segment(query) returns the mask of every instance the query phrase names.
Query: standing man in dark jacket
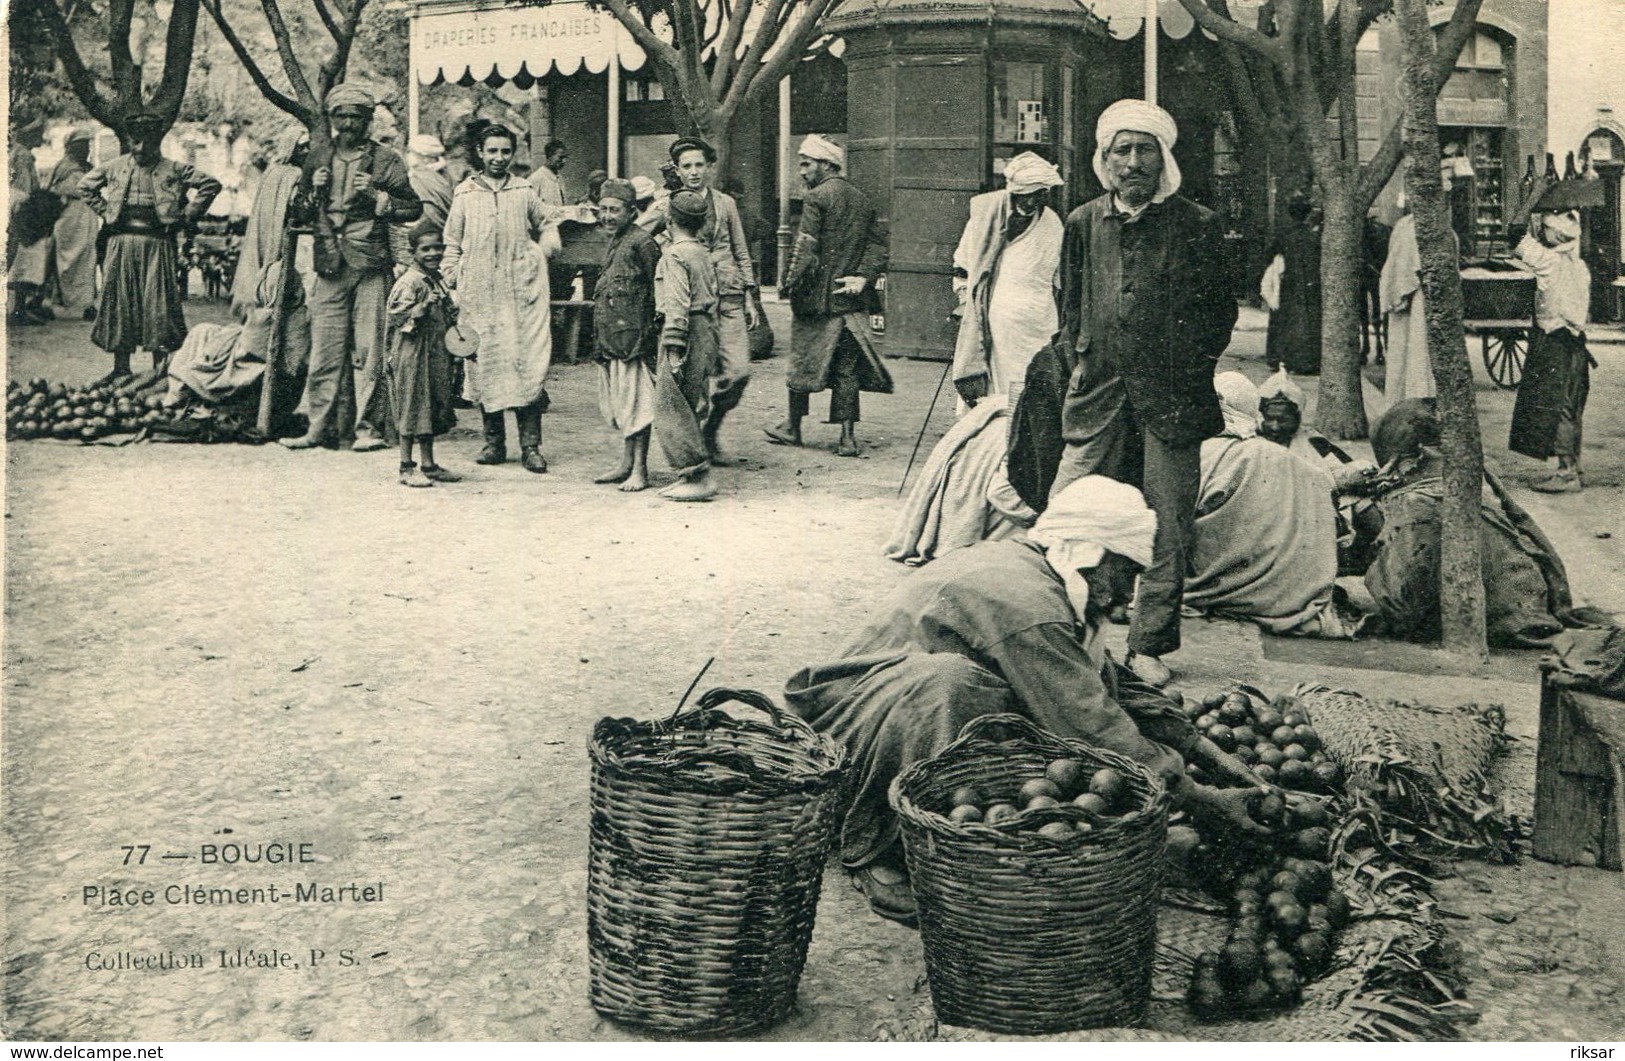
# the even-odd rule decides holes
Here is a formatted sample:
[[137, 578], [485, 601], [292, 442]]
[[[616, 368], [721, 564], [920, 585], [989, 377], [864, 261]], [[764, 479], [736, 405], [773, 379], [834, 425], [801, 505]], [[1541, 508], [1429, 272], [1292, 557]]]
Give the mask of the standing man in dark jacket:
[[368, 138], [376, 101], [367, 90], [346, 82], [330, 90], [324, 103], [335, 136], [330, 157], [318, 160], [309, 180], [314, 193], [297, 195], [289, 215], [317, 222], [315, 265], [317, 276], [309, 302], [312, 320], [312, 352], [306, 388], [309, 427], [305, 436], [280, 441], [290, 449], [308, 449], [322, 444], [331, 431], [360, 452], [383, 449], [393, 421], [384, 374], [386, 346], [386, 306], [394, 275], [389, 226], [418, 220], [424, 207], [410, 181], [405, 164], [398, 154]]
[[1224, 280], [1222, 227], [1216, 214], [1176, 195], [1182, 177], [1171, 152], [1178, 134], [1173, 118], [1161, 108], [1140, 100], [1120, 100], [1103, 111], [1097, 125], [1094, 170], [1108, 192], [1073, 211], [1066, 223], [1061, 266], [1061, 315], [1064, 343], [1075, 358], [1061, 415], [1065, 450], [1049, 494], [1051, 498], [1083, 475], [1103, 474], [1141, 488], [1158, 521], [1152, 565], [1142, 573], [1128, 645], [1128, 664], [1143, 680], [1160, 687], [1172, 677], [1160, 657], [1180, 647], [1180, 609], [1200, 476], [1199, 445], [1222, 430], [1223, 422], [1212, 381], [1217, 360], [1228, 344], [1238, 311]]
[[783, 287], [790, 295], [793, 316], [791, 361], [788, 372], [789, 406], [787, 420], [767, 430], [768, 439], [776, 444], [801, 446], [800, 420], [808, 413], [810, 393], [831, 389], [830, 422], [842, 425], [837, 456], [858, 457], [855, 426], [860, 417], [860, 391], [891, 393], [894, 384], [877, 351], [869, 323], [870, 306], [865, 294], [886, 266], [887, 250], [870, 200], [843, 176], [844, 152], [822, 136], [811, 135], [799, 147], [798, 170], [808, 190]]

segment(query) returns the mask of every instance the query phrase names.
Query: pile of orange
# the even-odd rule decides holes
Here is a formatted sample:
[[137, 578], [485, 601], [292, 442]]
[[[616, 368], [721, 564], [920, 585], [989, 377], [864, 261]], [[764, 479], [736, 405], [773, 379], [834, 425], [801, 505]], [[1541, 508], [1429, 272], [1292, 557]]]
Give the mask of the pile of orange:
[[[1335, 792], [1342, 786], [1342, 769], [1324, 752], [1319, 735], [1291, 697], [1278, 697], [1273, 703], [1239, 689], [1210, 695], [1200, 701], [1185, 699], [1185, 711], [1200, 733], [1222, 750], [1231, 753], [1265, 782], [1298, 791]], [[1203, 780], [1198, 771], [1195, 779]]]
[[102, 383], [73, 388], [41, 378], [24, 383], [13, 381], [7, 386], [7, 440], [44, 438], [89, 441], [111, 434], [134, 431], [164, 419], [161, 394], [152, 388], [143, 391], [134, 377], [119, 383]]
[[[1303, 986], [1326, 972], [1336, 951], [1337, 933], [1350, 917], [1350, 903], [1335, 885], [1329, 858], [1331, 815], [1326, 805], [1312, 796], [1292, 794], [1287, 801], [1271, 794], [1259, 802], [1254, 815], [1275, 830], [1275, 845], [1261, 855], [1251, 852], [1251, 868], [1232, 876], [1222, 888], [1233, 914], [1230, 934], [1220, 950], [1199, 955], [1187, 999], [1194, 1013], [1203, 1020], [1227, 1019], [1288, 1008], [1299, 1003]], [[1235, 849], [1223, 855], [1227, 861], [1248, 857]]]
[[1025, 779], [1011, 798], [992, 797], [970, 784], [955, 789], [942, 813], [956, 824], [981, 823], [1010, 832], [1029, 831], [1053, 840], [1064, 840], [1091, 833], [1103, 820], [1131, 811], [1133, 800], [1125, 774], [1109, 766], [1094, 770], [1078, 759], [1063, 758], [1049, 762], [1042, 775]]

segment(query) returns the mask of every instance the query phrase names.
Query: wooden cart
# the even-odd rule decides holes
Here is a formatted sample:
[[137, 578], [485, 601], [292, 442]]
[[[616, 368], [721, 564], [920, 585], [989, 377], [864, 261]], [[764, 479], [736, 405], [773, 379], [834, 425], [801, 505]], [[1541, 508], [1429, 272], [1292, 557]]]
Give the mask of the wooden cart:
[[1491, 262], [1462, 268], [1463, 325], [1468, 335], [1479, 337], [1484, 368], [1496, 385], [1504, 389], [1515, 389], [1520, 379], [1533, 327], [1535, 280], [1533, 274], [1511, 263]]

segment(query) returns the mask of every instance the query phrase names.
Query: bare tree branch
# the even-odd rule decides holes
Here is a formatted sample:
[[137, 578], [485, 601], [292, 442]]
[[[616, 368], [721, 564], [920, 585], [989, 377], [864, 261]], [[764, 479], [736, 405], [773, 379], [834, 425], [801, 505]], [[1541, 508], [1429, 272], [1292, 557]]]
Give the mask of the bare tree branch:
[[[368, 0], [354, 0], [336, 41], [334, 54], [322, 67], [318, 76], [318, 89], [320, 96], [317, 102], [318, 113], [327, 93], [344, 75], [360, 19]], [[263, 0], [268, 4], [274, 0]]]
[[653, 32], [648, 23], [628, 6], [625, 0], [603, 0], [604, 5], [629, 33], [646, 54], [655, 61], [663, 73], [670, 72], [675, 73], [681, 60], [675, 49]]
[[141, 104], [139, 73], [134, 63], [129, 41], [133, 18], [133, 0], [113, 0], [109, 10], [109, 30], [108, 47], [113, 86], [118, 105], [127, 110]]
[[324, 26], [335, 41], [339, 41], [341, 34], [340, 25], [329, 9], [325, 0], [313, 0], [313, 4]]
[[1359, 162], [1358, 117], [1355, 79], [1353, 73], [1357, 42], [1358, 19], [1355, 10], [1356, 0], [1339, 0], [1340, 19], [1338, 27], [1339, 35], [1333, 68], [1338, 71], [1347, 70], [1347, 76], [1335, 75], [1341, 86], [1338, 101], [1339, 128], [1343, 159], [1356, 168]]
[[738, 66], [737, 52], [751, 14], [754, 9], [754, 0], [741, 0], [737, 5], [724, 5], [723, 12], [728, 20], [727, 32], [715, 58], [711, 81], [712, 94], [719, 98], [723, 96]]
[[[1286, 80], [1296, 88], [1300, 73], [1308, 70], [1309, 35], [1304, 24], [1307, 20], [1302, 18], [1304, 0], [1287, 0], [1284, 8], [1278, 8], [1278, 19], [1277, 24], [1279, 32], [1277, 43], [1282, 49], [1281, 69]], [[1318, 6], [1317, 14], [1310, 24], [1318, 25]]]
[[[1456, 6], [1448, 23], [1438, 38], [1432, 69], [1434, 92], [1440, 91], [1454, 70], [1456, 61], [1471, 35], [1483, 0], [1456, 0]], [[1363, 169], [1357, 187], [1358, 201], [1368, 208], [1391, 177], [1403, 154], [1403, 121], [1395, 121], [1375, 156]]]
[[[820, 36], [822, 20], [834, 4], [835, 0], [807, 0], [805, 7], [786, 37], [783, 30], [776, 35], [782, 43], [770, 61], [751, 66], [752, 78], [742, 85], [736, 78], [737, 107], [752, 99], [759, 98], [767, 91], [776, 87], [804, 57], [810, 44]], [[765, 53], [768, 47], [764, 44], [758, 54]], [[752, 62], [754, 57], [748, 54], [746, 62]]]
[[1181, 4], [1201, 27], [1220, 39], [1238, 45], [1266, 58], [1279, 66], [1286, 61], [1280, 41], [1218, 14], [1203, 0], [1180, 0]]
[[302, 105], [314, 115], [321, 112], [322, 101], [312, 89], [294, 49], [289, 31], [283, 17], [278, 0], [259, 0], [276, 43], [277, 50], [296, 97]]
[[673, 31], [682, 61], [679, 67], [681, 76], [688, 87], [684, 94], [686, 102], [693, 104], [691, 96], [693, 90], [703, 84], [707, 85], [701, 47], [702, 27], [696, 23], [704, 20], [696, 0], [672, 0]]
[[191, 69], [198, 15], [199, 0], [175, 0], [167, 29], [164, 68], [154, 101], [169, 122], [173, 122], [178, 115], [183, 100]]
[[[758, 28], [741, 60], [737, 71], [725, 94], [720, 94], [724, 105], [732, 111], [737, 109], [749, 90], [752, 83], [765, 72], [761, 68], [765, 55], [774, 42], [783, 39], [783, 22], [795, 4], [795, 0], [768, 0]], [[808, 7], [824, 7], [818, 0], [807, 0]]]
[[273, 86], [262, 69], [234, 30], [223, 17], [219, 0], [201, 0], [204, 6], [221, 32], [228, 45], [241, 63], [259, 91], [275, 106], [294, 117], [307, 127], [311, 125], [314, 113]]
[[114, 130], [122, 130], [124, 115], [120, 113], [118, 105], [103, 94], [94, 73], [87, 66], [79, 54], [67, 21], [55, 0], [24, 0], [33, 4], [52, 28], [57, 56], [75, 94], [93, 118]]
[[1266, 114], [1253, 80], [1245, 65], [1239, 46], [1227, 41], [1219, 41], [1218, 46], [1221, 62], [1230, 91], [1230, 96], [1242, 114], [1247, 125], [1258, 131], [1261, 136], [1269, 135], [1270, 117]]

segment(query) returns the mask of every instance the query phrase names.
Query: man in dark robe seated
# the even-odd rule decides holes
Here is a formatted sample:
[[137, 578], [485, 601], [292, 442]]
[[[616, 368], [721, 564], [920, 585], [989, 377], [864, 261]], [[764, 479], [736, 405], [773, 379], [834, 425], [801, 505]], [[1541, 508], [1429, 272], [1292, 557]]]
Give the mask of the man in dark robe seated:
[[[853, 761], [851, 800], [842, 825], [842, 860], [877, 913], [908, 924], [916, 911], [888, 792], [893, 779], [911, 763], [940, 753], [975, 717], [1002, 712], [1019, 712], [1047, 731], [1118, 752], [1146, 765], [1168, 785], [1176, 805], [1230, 830], [1261, 831], [1247, 814], [1246, 801], [1260, 787], [1256, 776], [1197, 733], [1174, 704], [1107, 657], [1099, 630], [1111, 581], [1098, 575], [1100, 561], [1112, 552], [1144, 566], [1151, 558], [1156, 519], [1137, 489], [1102, 477], [1089, 475], [1060, 492], [1025, 540], [986, 541], [952, 551], [910, 576], [879, 607], [833, 662], [806, 667], [787, 682], [786, 701], [817, 730], [839, 740]], [[1221, 790], [1193, 783], [1185, 773], [1186, 760], [1197, 762], [1216, 780], [1248, 786]]]
[[[1375, 551], [1363, 579], [1378, 608], [1378, 621], [1365, 631], [1418, 641], [1437, 641], [1440, 636], [1440, 512], [1445, 496], [1434, 398], [1400, 401], [1379, 421], [1371, 441], [1386, 484], [1376, 499], [1377, 529], [1361, 528], [1375, 539]], [[1564, 567], [1554, 547], [1527, 512], [1515, 503], [1492, 473], [1485, 472], [1486, 487], [1481, 504], [1481, 535], [1487, 635], [1490, 645], [1519, 648], [1546, 647], [1561, 630], [1607, 624], [1608, 617], [1589, 608], [1575, 609]]]

